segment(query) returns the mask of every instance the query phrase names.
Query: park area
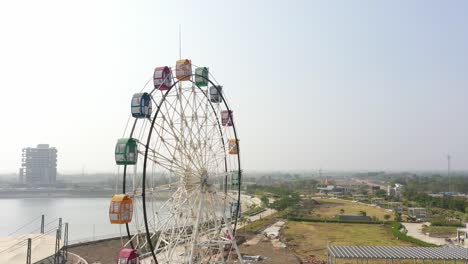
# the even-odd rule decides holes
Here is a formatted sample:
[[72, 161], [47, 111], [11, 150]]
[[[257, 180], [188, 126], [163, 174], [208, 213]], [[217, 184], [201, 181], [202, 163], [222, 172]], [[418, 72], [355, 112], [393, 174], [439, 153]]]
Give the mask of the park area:
[[362, 215], [362, 212], [365, 212], [366, 216], [375, 217], [380, 220], [386, 220], [384, 215], [388, 215], [389, 219], [387, 220], [393, 220], [393, 213], [386, 209], [375, 206], [360, 203], [351, 201], [335, 199], [323, 198], [313, 198], [316, 202], [309, 212], [310, 217], [315, 218], [333, 218], [337, 215]]
[[327, 260], [325, 255], [327, 245], [333, 245], [337, 246], [341, 245], [370, 246], [415, 246], [412, 244], [398, 239], [393, 236], [388, 225], [371, 224], [328, 223], [302, 222], [289, 221], [282, 232], [289, 248], [302, 258], [314, 256], [322, 260]]

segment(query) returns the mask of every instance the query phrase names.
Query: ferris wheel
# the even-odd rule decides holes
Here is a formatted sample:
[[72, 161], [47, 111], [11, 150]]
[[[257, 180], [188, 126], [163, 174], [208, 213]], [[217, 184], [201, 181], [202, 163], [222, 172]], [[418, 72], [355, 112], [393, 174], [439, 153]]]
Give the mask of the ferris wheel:
[[189, 59], [178, 60], [175, 67], [166, 66], [156, 67], [152, 78], [146, 84], [143, 90], [133, 95], [131, 102], [131, 114], [123, 138], [118, 139], [115, 149], [115, 159], [119, 169], [118, 194], [113, 196], [109, 210], [110, 223], [126, 225], [122, 235], [127, 241], [119, 254], [119, 262], [134, 258], [146, 263], [149, 259], [153, 263], [226, 263], [229, 259], [238, 258], [242, 264], [241, 256], [235, 240], [235, 234], [240, 211], [241, 170], [238, 139], [232, 112], [229, 106], [221, 85], [217, 83], [207, 67], [196, 67]]

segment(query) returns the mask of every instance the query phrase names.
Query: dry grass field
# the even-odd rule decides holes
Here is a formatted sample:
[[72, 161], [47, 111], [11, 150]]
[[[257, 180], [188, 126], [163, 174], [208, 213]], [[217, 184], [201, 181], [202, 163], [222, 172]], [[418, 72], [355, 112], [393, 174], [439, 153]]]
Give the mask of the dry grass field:
[[337, 223], [325, 223], [297, 222], [289, 221], [281, 233], [286, 237], [288, 247], [292, 248], [299, 256], [304, 257], [313, 255], [322, 259], [326, 260], [325, 254], [327, 245], [344, 245], [367, 246], [415, 246], [408, 242], [397, 240], [391, 233], [388, 226], [375, 224], [359, 224]]
[[311, 210], [310, 214], [312, 217], [327, 218], [332, 218], [336, 215], [341, 214], [339, 210], [343, 209], [345, 215], [358, 215], [362, 211], [366, 212], [367, 215], [372, 217], [373, 216], [377, 217], [380, 220], [384, 220], [384, 215], [389, 215], [391, 216], [390, 220], [393, 220], [394, 214], [386, 209], [373, 206], [345, 200], [332, 199], [324, 198], [313, 198], [319, 203]]

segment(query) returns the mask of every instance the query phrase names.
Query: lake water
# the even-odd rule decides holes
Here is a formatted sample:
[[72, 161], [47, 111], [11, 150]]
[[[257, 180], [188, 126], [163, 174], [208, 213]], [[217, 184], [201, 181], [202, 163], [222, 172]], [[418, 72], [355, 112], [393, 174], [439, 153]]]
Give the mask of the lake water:
[[[58, 224], [58, 218], [61, 217], [63, 223], [69, 222], [69, 241], [73, 242], [86, 240], [93, 240], [113, 236], [126, 235], [125, 225], [114, 225], [109, 222], [108, 210], [110, 202], [110, 198], [83, 198], [75, 197], [59, 198], [56, 197], [52, 198], [22, 198], [0, 199], [0, 236], [7, 236], [14, 232], [21, 227], [34, 220], [33, 222], [17, 232], [13, 235], [19, 235], [31, 233], [40, 233], [40, 215], [45, 214], [45, 224], [51, 223], [44, 228], [47, 232], [49, 229], [54, 237]], [[155, 209], [162, 204], [162, 200], [154, 200]], [[132, 230], [134, 226], [130, 225]]]
[[[110, 198], [15, 198], [13, 199], [0, 199], [0, 213], [1, 217], [0, 226], [0, 236], [6, 236], [35, 218], [39, 217], [36, 221], [14, 234], [24, 234], [30, 232], [39, 233], [40, 229], [40, 215], [45, 213], [45, 222], [46, 224], [61, 216], [63, 223], [69, 222], [69, 240], [75, 240], [90, 239], [113, 234], [120, 234], [119, 225], [111, 225], [108, 216], [108, 207], [110, 202]], [[56, 229], [59, 221], [55, 221], [44, 229], [49, 230]], [[122, 227], [122, 234], [125, 230], [124, 224]]]

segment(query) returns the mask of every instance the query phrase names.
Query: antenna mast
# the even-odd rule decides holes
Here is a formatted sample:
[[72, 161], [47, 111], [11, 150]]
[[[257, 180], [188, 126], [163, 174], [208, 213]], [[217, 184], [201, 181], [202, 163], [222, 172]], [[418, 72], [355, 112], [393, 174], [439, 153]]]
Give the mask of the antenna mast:
[[179, 59], [182, 59], [181, 52], [181, 26], [179, 23]]

